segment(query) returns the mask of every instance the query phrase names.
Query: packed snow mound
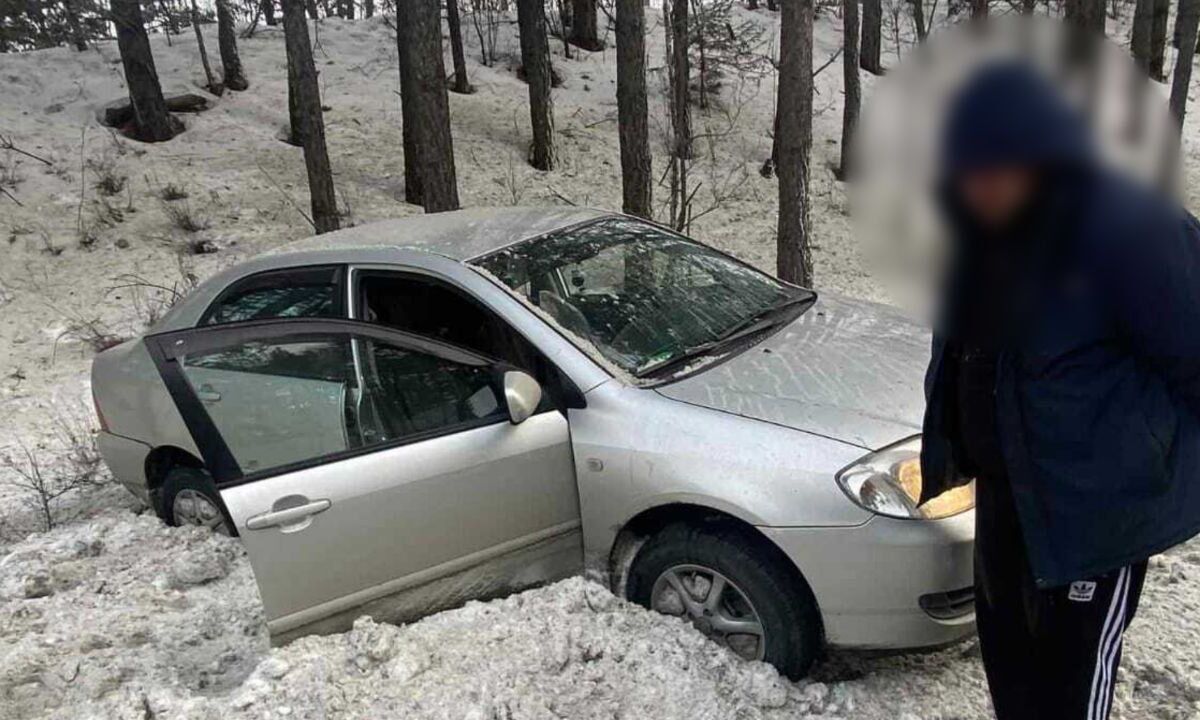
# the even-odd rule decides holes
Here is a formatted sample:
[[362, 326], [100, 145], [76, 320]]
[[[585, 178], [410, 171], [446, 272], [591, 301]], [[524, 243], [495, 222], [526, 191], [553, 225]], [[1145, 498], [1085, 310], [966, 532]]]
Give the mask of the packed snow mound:
[[682, 621], [660, 616], [618, 599], [599, 585], [577, 578], [493, 602], [469, 604], [404, 627], [381, 624], [364, 617], [346, 634], [306, 637], [265, 657], [241, 687], [217, 697], [179, 685], [129, 683], [92, 704], [63, 709], [53, 717], [258, 718], [392, 717], [449, 720], [506, 718], [547, 719], [631, 718], [688, 719], [835, 717], [854, 708], [854, 697], [844, 688], [830, 689], [819, 683], [791, 684], [766, 663], [747, 663], [718, 648]]
[[113, 509], [88, 522], [29, 536], [0, 561], [0, 719], [29, 718], [57, 710], [60, 717], [78, 717], [82, 709], [113, 691], [134, 694], [165, 686], [192, 692], [217, 692], [237, 685], [248, 674], [268, 645], [257, 589], [239, 541], [196, 528], [168, 528], [157, 517]]
[[618, 599], [600, 585], [577, 578], [492, 602], [475, 602], [401, 628], [361, 617], [347, 634], [305, 637], [284, 648], [270, 650], [260, 603], [248, 561], [239, 541], [196, 528], [170, 528], [152, 515], [113, 508], [84, 521], [27, 536], [0, 559], [0, 718], [135, 718], [396, 717], [440, 719], [643, 717], [648, 710], [661, 719], [835, 717], [854, 708], [854, 698], [847, 687], [789, 683], [765, 663], [747, 663], [710, 642], [687, 624]]
[[[192, 528], [168, 528], [151, 515], [113, 508], [12, 545], [0, 565], [0, 720], [115, 718], [184, 720], [274, 718], [368, 718], [518, 720], [615, 718], [708, 719], [984, 720], [992, 717], [976, 643], [969, 642], [936, 652], [882, 656], [835, 652], [818, 665], [812, 679], [792, 684], [764, 663], [748, 663], [712, 643], [683, 621], [655, 614], [616, 598], [599, 585], [577, 578], [494, 601], [477, 602], [400, 627], [360, 618], [349, 633], [304, 638], [272, 651], [250, 566], [239, 541]], [[1153, 559], [1139, 615], [1129, 633], [1113, 718], [1191, 720], [1200, 709], [1200, 657], [1194, 652], [1200, 633], [1200, 553], [1192, 543]]]

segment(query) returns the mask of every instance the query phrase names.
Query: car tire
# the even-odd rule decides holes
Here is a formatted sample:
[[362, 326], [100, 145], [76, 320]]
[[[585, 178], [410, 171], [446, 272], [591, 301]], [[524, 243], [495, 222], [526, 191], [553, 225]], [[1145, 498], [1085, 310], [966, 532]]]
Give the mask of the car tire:
[[[730, 634], [720, 638], [711, 612], [703, 611], [709, 618], [694, 616], [686, 607], [681, 614], [670, 608], [665, 611], [691, 620], [700, 630], [746, 659], [763, 659], [789, 678], [799, 679], [807, 673], [823, 647], [823, 631], [818, 607], [810, 588], [784, 555], [766, 540], [735, 526], [707, 523], [702, 525], [682, 524], [671, 525], [649, 538], [638, 552], [630, 566], [625, 588], [627, 599], [660, 612], [672, 593], [679, 600], [679, 579], [683, 579], [692, 604], [707, 600], [718, 581], [712, 574], [706, 588], [699, 588], [706, 572], [722, 575], [723, 598], [716, 599], [727, 608], [716, 612], [723, 620], [756, 618], [761, 629], [756, 654], [744, 641], [755, 636]], [[741, 607], [741, 614], [730, 616], [730, 601]]]
[[171, 469], [164, 480], [160, 493], [161, 515], [168, 524], [174, 526], [194, 525], [207, 527], [220, 534], [236, 536], [234, 526], [210, 476], [201, 469], [177, 466]]

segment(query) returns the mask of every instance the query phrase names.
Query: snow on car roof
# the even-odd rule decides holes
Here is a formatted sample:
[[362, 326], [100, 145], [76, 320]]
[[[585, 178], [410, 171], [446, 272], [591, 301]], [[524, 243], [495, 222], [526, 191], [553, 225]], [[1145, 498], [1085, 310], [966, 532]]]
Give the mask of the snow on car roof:
[[475, 208], [375, 222], [292, 242], [274, 249], [270, 254], [328, 250], [388, 247], [424, 250], [462, 261], [474, 258], [529, 238], [610, 214], [600, 210], [572, 207], [514, 207], [510, 208]]

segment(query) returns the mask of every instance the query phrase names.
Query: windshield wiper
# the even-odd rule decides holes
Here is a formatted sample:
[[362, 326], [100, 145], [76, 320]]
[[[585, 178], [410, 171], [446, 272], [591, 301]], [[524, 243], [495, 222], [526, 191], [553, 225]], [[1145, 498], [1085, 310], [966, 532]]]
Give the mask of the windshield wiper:
[[761, 325], [774, 325], [778, 320], [782, 311], [803, 304], [810, 303], [815, 299], [815, 295], [794, 295], [772, 304], [758, 312], [740, 321], [716, 337], [713, 342], [721, 343], [738, 339], [759, 330]]
[[815, 294], [790, 297], [773, 304], [735, 324], [712, 340], [685, 348], [679, 353], [639, 368], [633, 376], [640, 378], [682, 365], [691, 360], [708, 354], [717, 349], [774, 327], [778, 324], [782, 311], [803, 304], [808, 304], [815, 300]]

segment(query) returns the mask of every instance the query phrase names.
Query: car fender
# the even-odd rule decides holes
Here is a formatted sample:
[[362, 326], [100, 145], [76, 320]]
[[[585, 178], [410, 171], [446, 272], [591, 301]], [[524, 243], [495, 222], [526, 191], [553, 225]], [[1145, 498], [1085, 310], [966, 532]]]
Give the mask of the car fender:
[[871, 514], [850, 501], [835, 482], [836, 472], [863, 455], [862, 448], [815, 435], [666, 398], [652, 390], [628, 386], [616, 379], [587, 393], [588, 408], [569, 411], [580, 498], [585, 551], [589, 565], [609, 557], [618, 534], [632, 518], [652, 507], [683, 503], [708, 507], [756, 526], [789, 527], [832, 527], [861, 525]]

